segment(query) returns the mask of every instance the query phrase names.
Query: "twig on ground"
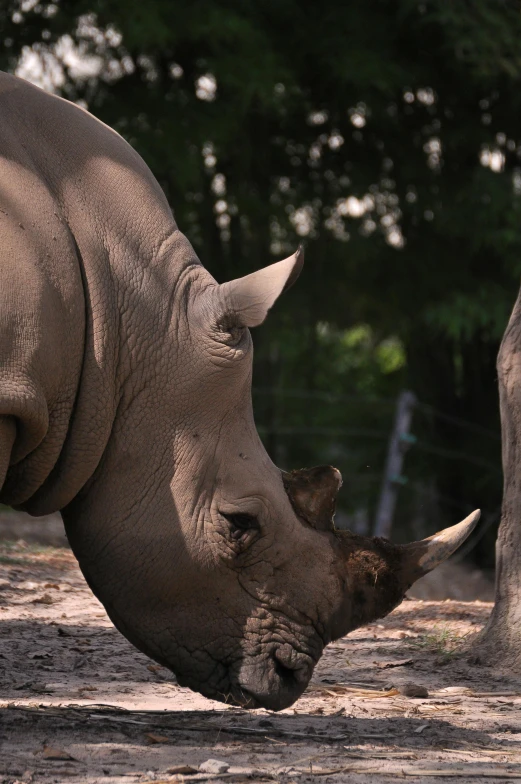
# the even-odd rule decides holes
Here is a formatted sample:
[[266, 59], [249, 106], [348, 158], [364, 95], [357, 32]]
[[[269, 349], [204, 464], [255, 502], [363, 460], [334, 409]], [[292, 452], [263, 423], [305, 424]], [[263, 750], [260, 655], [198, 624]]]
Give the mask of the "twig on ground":
[[[419, 778], [426, 777], [471, 778], [521, 779], [521, 770], [517, 771], [500, 770], [496, 769], [488, 768], [457, 770], [450, 768], [440, 769], [408, 768], [401, 768], [398, 770], [387, 771], [380, 768], [370, 768], [347, 766], [331, 769], [317, 769], [313, 768], [313, 775], [319, 776], [328, 775], [333, 775], [346, 772], [352, 773], [367, 774], [377, 773], [381, 776], [388, 776], [393, 778], [410, 776]], [[298, 773], [310, 773], [305, 769], [298, 769]]]
[[[81, 706], [75, 705], [51, 709], [20, 705], [10, 703], [7, 707], [13, 710], [43, 715], [63, 716], [65, 712], [69, 715], [72, 711], [75, 719], [105, 721], [118, 724], [130, 724], [148, 729], [157, 729], [173, 732], [219, 732], [239, 735], [254, 736], [267, 739], [266, 730], [262, 728], [244, 727], [238, 725], [216, 726], [212, 724], [204, 725], [188, 724], [175, 725], [167, 721], [158, 722], [147, 720], [143, 721], [129, 718], [124, 715], [108, 715], [109, 711], [105, 709], [98, 712], [92, 712], [92, 708], [88, 705], [89, 713], [77, 709]], [[314, 734], [302, 732], [288, 731], [278, 728], [271, 728], [270, 734], [289, 739], [310, 741], [315, 740], [323, 743], [340, 741], [348, 739], [348, 734], [330, 735]], [[114, 713], [122, 713], [127, 712], [133, 715], [142, 715], [144, 719], [148, 719], [146, 714], [162, 715], [163, 719], [169, 718], [164, 712], [132, 711], [122, 711], [115, 708]]]
[[315, 694], [326, 693], [332, 696], [336, 697], [340, 694], [355, 697], [362, 697], [366, 699], [371, 699], [386, 698], [398, 695], [399, 691], [394, 688], [383, 690], [360, 688], [354, 687], [347, 684], [336, 684], [324, 686], [317, 684], [312, 684], [307, 691]]

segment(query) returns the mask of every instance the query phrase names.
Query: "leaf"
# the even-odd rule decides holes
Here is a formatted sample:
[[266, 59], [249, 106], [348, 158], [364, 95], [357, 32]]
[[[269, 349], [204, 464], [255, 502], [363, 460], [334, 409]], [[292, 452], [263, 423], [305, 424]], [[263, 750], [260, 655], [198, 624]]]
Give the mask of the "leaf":
[[165, 736], [150, 732], [144, 734], [148, 742], [151, 744], [172, 743], [172, 739], [166, 736]]
[[30, 685], [30, 690], [38, 694], [52, 694], [55, 690], [51, 687], [44, 683], [34, 683]]
[[400, 660], [386, 662], [375, 662], [376, 666], [380, 669], [385, 669], [411, 665], [413, 663], [413, 659], [404, 659]]
[[32, 686], [32, 681], [22, 681], [18, 682], [13, 683], [13, 689], [16, 690], [20, 690], [24, 689], [29, 688]]
[[33, 659], [41, 659], [48, 658], [52, 657], [52, 651], [45, 649], [41, 649], [27, 654], [28, 658]]
[[56, 747], [50, 746], [44, 746], [42, 756], [45, 759], [51, 760], [70, 761], [77, 761], [69, 753], [62, 749]]
[[33, 600], [32, 599], [32, 603], [39, 603], [47, 605], [50, 605], [55, 603], [55, 599], [51, 596], [48, 594], [44, 594], [40, 597], [38, 597]]
[[189, 765], [185, 765], [181, 764], [181, 765], [174, 766], [165, 771], [170, 774], [177, 774], [190, 775], [198, 773], [198, 769], [195, 768]]

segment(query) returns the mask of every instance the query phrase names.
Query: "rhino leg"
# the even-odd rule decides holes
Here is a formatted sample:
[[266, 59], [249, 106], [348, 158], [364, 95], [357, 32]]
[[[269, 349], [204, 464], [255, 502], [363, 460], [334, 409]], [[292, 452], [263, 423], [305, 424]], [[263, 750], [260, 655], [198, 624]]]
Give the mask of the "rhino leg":
[[16, 428], [14, 419], [11, 417], [0, 416], [0, 489], [2, 488], [9, 465], [12, 448], [16, 437]]

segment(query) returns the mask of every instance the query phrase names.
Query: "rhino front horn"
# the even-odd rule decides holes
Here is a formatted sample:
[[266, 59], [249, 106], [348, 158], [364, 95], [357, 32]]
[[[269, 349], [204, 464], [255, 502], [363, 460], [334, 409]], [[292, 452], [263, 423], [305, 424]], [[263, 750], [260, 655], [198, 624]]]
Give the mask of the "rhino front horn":
[[458, 524], [443, 530], [421, 541], [399, 546], [403, 556], [402, 567], [406, 582], [410, 584], [439, 565], [451, 556], [467, 538], [474, 529], [481, 515], [481, 510], [476, 510]]
[[340, 472], [332, 466], [320, 466], [307, 469], [295, 470], [290, 473], [282, 472], [282, 477], [284, 486], [295, 512], [310, 525], [317, 530], [334, 530], [334, 517], [337, 495], [342, 483], [342, 478]]

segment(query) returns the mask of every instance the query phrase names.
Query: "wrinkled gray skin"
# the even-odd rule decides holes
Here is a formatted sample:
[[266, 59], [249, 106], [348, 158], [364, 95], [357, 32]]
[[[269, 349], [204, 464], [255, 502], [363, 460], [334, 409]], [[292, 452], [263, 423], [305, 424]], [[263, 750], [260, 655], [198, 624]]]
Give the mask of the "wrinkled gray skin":
[[162, 191], [143, 161], [119, 136], [83, 110], [9, 75], [0, 76], [0, 500], [40, 516], [61, 509], [70, 541], [85, 576], [117, 627], [139, 648], [174, 671], [182, 683], [218, 699], [253, 707], [284, 708], [302, 694], [325, 643], [388, 611], [399, 602], [412, 581], [449, 554], [466, 535], [475, 518], [438, 539], [400, 548], [385, 542], [335, 532], [331, 520], [340, 475], [332, 468], [282, 475], [268, 457], [255, 430], [250, 399], [252, 348], [248, 326], [259, 325], [279, 294], [298, 274], [302, 260], [299, 254], [244, 279], [220, 286], [201, 265], [187, 239], [179, 232]]

